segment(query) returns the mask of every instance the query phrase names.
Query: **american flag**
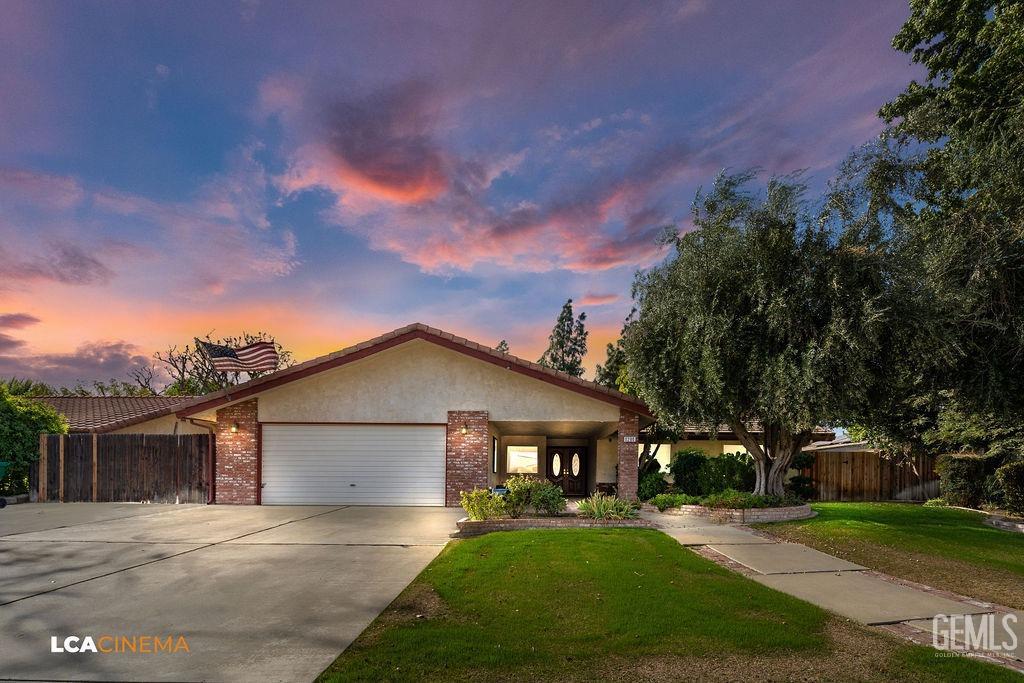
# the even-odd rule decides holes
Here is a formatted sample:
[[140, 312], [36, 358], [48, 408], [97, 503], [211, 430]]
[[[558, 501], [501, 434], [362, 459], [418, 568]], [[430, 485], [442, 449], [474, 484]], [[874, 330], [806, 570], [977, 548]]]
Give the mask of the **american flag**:
[[207, 342], [196, 340], [210, 360], [214, 369], [220, 372], [245, 372], [272, 371], [277, 369], [278, 361], [278, 355], [274, 343], [269, 341], [256, 342], [237, 349]]

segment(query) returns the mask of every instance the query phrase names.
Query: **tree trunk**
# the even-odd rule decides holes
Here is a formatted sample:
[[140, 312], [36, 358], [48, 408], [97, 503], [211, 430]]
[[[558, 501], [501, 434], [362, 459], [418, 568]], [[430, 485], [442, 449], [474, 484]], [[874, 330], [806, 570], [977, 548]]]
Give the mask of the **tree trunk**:
[[793, 459], [810, 441], [811, 431], [793, 433], [778, 425], [763, 425], [763, 437], [760, 442], [750, 434], [743, 422], [737, 418], [730, 424], [740, 441], [751, 455], [754, 461], [755, 478], [754, 495], [784, 495], [784, 484], [785, 476]]

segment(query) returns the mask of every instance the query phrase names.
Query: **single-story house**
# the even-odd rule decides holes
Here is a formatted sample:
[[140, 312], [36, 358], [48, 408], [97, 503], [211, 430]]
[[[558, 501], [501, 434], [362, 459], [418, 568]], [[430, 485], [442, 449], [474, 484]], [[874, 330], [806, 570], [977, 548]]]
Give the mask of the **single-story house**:
[[[620, 496], [636, 496], [639, 432], [655, 420], [649, 409], [638, 398], [533, 363], [434, 328], [415, 323], [356, 345], [204, 396], [137, 399], [45, 399], [67, 415], [72, 426], [93, 432], [190, 433], [212, 432], [216, 435], [215, 502], [230, 504], [308, 504], [459, 505], [461, 491], [500, 484], [512, 473], [530, 473], [549, 478], [571, 496], [584, 496], [599, 490], [616, 490]], [[715, 440], [695, 431], [693, 443]], [[87, 409], [76, 404], [93, 400], [99, 405]]]

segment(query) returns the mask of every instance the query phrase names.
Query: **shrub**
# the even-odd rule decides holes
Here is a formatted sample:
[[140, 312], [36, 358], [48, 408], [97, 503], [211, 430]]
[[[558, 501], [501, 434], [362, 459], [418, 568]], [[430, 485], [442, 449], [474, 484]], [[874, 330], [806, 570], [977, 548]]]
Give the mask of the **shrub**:
[[1024, 460], [1004, 464], [996, 470], [996, 475], [1002, 487], [1004, 495], [1004, 504], [1007, 510], [1015, 514], [1024, 514]]
[[612, 520], [636, 518], [638, 514], [638, 506], [632, 501], [600, 493], [596, 493], [588, 498], [581, 501], [578, 507], [578, 511], [581, 516], [601, 520], [614, 519]]
[[643, 501], [647, 501], [664, 492], [667, 487], [667, 483], [660, 472], [650, 472], [642, 477], [638, 486], [638, 498]]
[[39, 434], [44, 433], [67, 433], [67, 425], [65, 419], [49, 405], [45, 403], [11, 395], [5, 386], [0, 386], [0, 461], [12, 462], [6, 474], [0, 482], [0, 495], [22, 494], [28, 491], [28, 475], [30, 464], [38, 459], [39, 447]]
[[797, 470], [802, 470], [811, 468], [815, 462], [816, 454], [812, 452], [801, 452], [794, 457], [791, 462], [790, 467]]
[[706, 496], [702, 499], [701, 504], [708, 508], [735, 509], [766, 508], [792, 506], [801, 504], [800, 500], [791, 495], [781, 496], [767, 495], [756, 495], [752, 493], [737, 491], [732, 488], [724, 491]]
[[525, 475], [520, 474], [509, 476], [505, 483], [508, 492], [503, 497], [504, 512], [513, 518], [518, 518], [524, 513], [530, 502], [530, 495], [536, 485], [540, 483], [538, 479]]
[[997, 508], [1005, 504], [1005, 490], [996, 472], [998, 468], [992, 473], [985, 477], [982, 483], [982, 492], [981, 497], [984, 502], [982, 508], [984, 509], [986, 505]]
[[927, 500], [923, 505], [925, 507], [947, 507], [948, 505], [944, 498], [939, 497]]
[[808, 500], [814, 497], [816, 490], [814, 484], [814, 480], [810, 477], [802, 475], [795, 475], [786, 483], [786, 487], [789, 493], [802, 500]]
[[501, 516], [504, 510], [502, 497], [492, 494], [488, 489], [475, 489], [471, 491], [460, 491], [461, 505], [466, 511], [469, 518], [474, 521], [483, 521]]
[[666, 509], [679, 507], [683, 505], [693, 505], [700, 504], [701, 498], [682, 493], [663, 493], [653, 497], [650, 502], [660, 511], [664, 512]]
[[673, 485], [678, 492], [697, 496], [700, 492], [697, 475], [703, 464], [709, 457], [702, 451], [695, 448], [688, 448], [676, 452], [671, 461], [669, 471], [673, 478]]
[[537, 481], [531, 491], [530, 496], [530, 500], [531, 504], [538, 513], [555, 516], [559, 514], [565, 510], [567, 505], [565, 497], [560, 487], [546, 481]]
[[754, 486], [756, 477], [752, 458], [746, 453], [732, 453], [707, 458], [699, 469], [697, 476], [699, 494], [706, 495], [731, 489], [736, 490], [752, 490]]
[[939, 457], [936, 464], [936, 469], [940, 476], [940, 489], [942, 496], [949, 505], [967, 507], [977, 507], [982, 500], [985, 464], [985, 460], [981, 457], [975, 455], [961, 454], [946, 454]]

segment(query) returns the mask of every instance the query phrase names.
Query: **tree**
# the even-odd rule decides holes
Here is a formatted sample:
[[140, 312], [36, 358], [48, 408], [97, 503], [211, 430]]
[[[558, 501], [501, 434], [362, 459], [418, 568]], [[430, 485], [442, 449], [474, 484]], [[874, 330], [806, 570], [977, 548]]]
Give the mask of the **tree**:
[[639, 450], [638, 463], [638, 478], [641, 479], [646, 475], [652, 472], [661, 472], [661, 464], [656, 460], [662, 445], [668, 443], [670, 449], [672, 444], [680, 440], [682, 436], [680, 432], [655, 421], [640, 432], [642, 446]]
[[43, 382], [30, 379], [21, 379], [14, 377], [0, 380], [0, 387], [5, 388], [9, 395], [13, 396], [34, 397], [54, 395], [59, 392], [51, 386]]
[[55, 387], [44, 382], [26, 379], [11, 378], [7, 380], [0, 381], [0, 385], [5, 386], [10, 394], [14, 396], [36, 397], [45, 396], [147, 396], [157, 394], [151, 387], [142, 385], [134, 381], [137, 371], [132, 371], [132, 381], [112, 378], [108, 381], [93, 381], [90, 386], [80, 382], [72, 387], [63, 386]]
[[608, 343], [606, 346], [606, 360], [604, 364], [598, 364], [596, 367], [595, 380], [598, 384], [619, 390], [620, 388], [620, 377], [625, 367], [625, 355], [621, 338], [614, 343]]
[[[905, 247], [906, 261], [921, 264], [921, 295], [932, 300], [942, 322], [933, 342], [946, 353], [922, 360], [921, 375], [931, 380], [929, 407], [933, 409], [941, 391], [971, 411], [999, 414], [1004, 420], [1018, 421], [1024, 408], [1024, 226], [1024, 4], [1011, 0], [968, 0], [961, 2], [912, 0], [910, 16], [893, 40], [893, 46], [927, 68], [925, 83], [913, 82], [880, 112], [889, 125], [886, 136], [898, 154], [879, 161], [890, 184], [881, 190], [901, 200], [893, 214], [893, 225]], [[908, 397], [919, 404], [922, 393]]]
[[[173, 345], [164, 353], [157, 352], [153, 356], [172, 380], [162, 393], [166, 395], [200, 395], [238, 384], [247, 379], [252, 379], [269, 373], [265, 372], [242, 373], [238, 372], [219, 372], [214, 369], [205, 353], [196, 345], [185, 344], [182, 348]], [[267, 333], [261, 331], [254, 333], [244, 332], [239, 336], [213, 340], [208, 333], [202, 340], [210, 343], [233, 347], [239, 347], [259, 341], [273, 341], [279, 356], [278, 369], [288, 367], [294, 363], [291, 352], [285, 349]], [[143, 386], [147, 386], [147, 379], [145, 373], [135, 376], [136, 382]], [[150, 373], [149, 381], [153, 380]]]
[[4, 384], [0, 384], [0, 459], [12, 463], [4, 477], [0, 482], [0, 494], [7, 495], [23, 493], [27, 491], [29, 465], [39, 458], [39, 435], [43, 433], [67, 433], [67, 424], [64, 418], [48, 404], [25, 397], [12, 395]]
[[[637, 275], [633, 293], [638, 312], [623, 338], [631, 384], [667, 427], [682, 430], [686, 423], [697, 423], [712, 431], [727, 423], [755, 460], [755, 494], [783, 494], [783, 478], [793, 458], [809, 443], [815, 426], [836, 423], [858, 414], [888, 380], [884, 360], [899, 353], [892, 331], [902, 280], [889, 272], [889, 248], [876, 216], [856, 203], [858, 197], [845, 182], [837, 182], [816, 213], [809, 212], [803, 197], [806, 190], [799, 177], [773, 178], [759, 197], [746, 191], [756, 173], [720, 174], [709, 194], [699, 192], [693, 206], [694, 231], [668, 236], [675, 253], [663, 264]], [[759, 424], [764, 437], [754, 438], [752, 425]]]
[[584, 374], [583, 361], [586, 354], [588, 333], [585, 328], [586, 314], [582, 312], [575, 319], [572, 306], [572, 299], [569, 299], [563, 306], [549, 338], [549, 346], [538, 361], [540, 365], [564, 372], [579, 378]]
[[499, 342], [495, 348], [498, 352], [506, 354], [510, 354], [510, 348], [507, 340], [503, 339], [499, 341]]

